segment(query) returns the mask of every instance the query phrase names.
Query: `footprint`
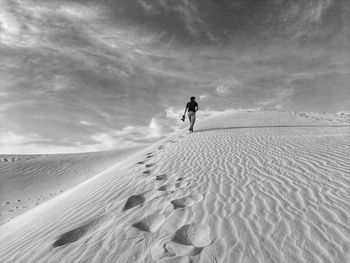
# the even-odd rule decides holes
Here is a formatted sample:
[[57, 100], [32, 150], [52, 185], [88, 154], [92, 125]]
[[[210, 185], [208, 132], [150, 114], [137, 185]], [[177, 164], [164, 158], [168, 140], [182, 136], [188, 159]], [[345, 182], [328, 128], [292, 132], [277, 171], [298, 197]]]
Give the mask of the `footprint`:
[[171, 240], [173, 241], [180, 244], [187, 245], [192, 245], [196, 247], [204, 247], [208, 246], [211, 242], [210, 237], [210, 228], [208, 225], [204, 224], [191, 223], [183, 226], [175, 232], [175, 237]]
[[141, 162], [137, 162], [137, 164], [144, 164], [146, 162], [144, 161], [139, 161]]
[[144, 167], [148, 168], [154, 166], [156, 164], [148, 164]]
[[168, 185], [164, 185], [158, 188], [158, 191], [172, 191], [177, 190], [175, 189], [179, 187], [179, 184], [166, 184]]
[[146, 170], [148, 171], [144, 171], [143, 174], [149, 175], [151, 172], [151, 170]]
[[189, 207], [202, 200], [203, 199], [203, 195], [190, 195], [185, 197], [171, 201], [171, 202], [174, 207], [174, 209], [180, 208]]
[[160, 175], [156, 176], [156, 180], [166, 180], [167, 179], [167, 175], [165, 174]]
[[140, 230], [148, 232], [156, 232], [166, 219], [164, 215], [159, 213], [155, 213], [145, 217], [140, 221], [132, 225], [134, 227]]
[[153, 260], [157, 261], [158, 260], [168, 257], [172, 257], [176, 255], [174, 254], [169, 253], [169, 251], [165, 249], [165, 247], [166, 242], [168, 242], [172, 239], [169, 237], [164, 237], [155, 242], [151, 249], [151, 253]]
[[159, 145], [158, 150], [160, 150], [164, 149], [164, 146], [160, 146]]
[[189, 245], [185, 245], [175, 242], [171, 241], [165, 245], [165, 249], [167, 250], [169, 254], [177, 257], [184, 256], [194, 256], [199, 254], [203, 249], [203, 247], [196, 247]]
[[181, 181], [185, 178], [179, 178], [175, 181]]
[[17, 157], [9, 157], [7, 158], [0, 158], [0, 162], [14, 162], [22, 160], [21, 159]]
[[125, 211], [134, 207], [142, 205], [145, 201], [145, 198], [143, 194], [138, 194], [140, 195], [136, 195], [130, 196], [126, 202], [126, 203], [123, 208], [122, 211]]
[[202, 224], [191, 223], [183, 226], [176, 230], [174, 235], [169, 237], [165, 237], [159, 240], [151, 249], [152, 259], [157, 260], [169, 257], [192, 256], [199, 255], [205, 247], [209, 246], [212, 242], [210, 238], [210, 226]]
[[52, 246], [55, 247], [57, 247], [62, 246], [67, 244], [72, 243], [80, 239], [88, 230], [91, 227], [92, 223], [89, 223], [82, 226], [67, 232], [63, 234], [54, 242]]

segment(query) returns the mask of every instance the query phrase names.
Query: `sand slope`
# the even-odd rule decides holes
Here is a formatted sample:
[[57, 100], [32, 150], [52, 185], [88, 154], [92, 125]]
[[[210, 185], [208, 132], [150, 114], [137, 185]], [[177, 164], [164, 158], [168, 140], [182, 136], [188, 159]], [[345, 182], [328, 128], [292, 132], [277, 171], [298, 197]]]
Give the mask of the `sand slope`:
[[129, 156], [134, 154], [142, 148], [139, 147], [110, 151], [91, 153], [69, 154], [35, 155], [0, 155], [0, 224], [7, 222], [13, 218], [50, 199], [58, 195], [115, 165]]
[[282, 112], [240, 112], [219, 115], [198, 124], [196, 133], [181, 132], [154, 145], [127, 160], [114, 169], [95, 177], [35, 208], [0, 227], [0, 262], [255, 262], [350, 262], [350, 140], [349, 117], [321, 114], [305, 114]]

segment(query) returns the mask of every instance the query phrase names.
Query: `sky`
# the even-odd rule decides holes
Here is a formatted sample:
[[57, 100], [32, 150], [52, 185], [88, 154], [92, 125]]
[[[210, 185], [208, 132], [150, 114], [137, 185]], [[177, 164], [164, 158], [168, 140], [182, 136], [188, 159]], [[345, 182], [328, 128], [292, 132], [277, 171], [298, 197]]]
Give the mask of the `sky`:
[[293, 111], [338, 112], [350, 112], [350, 1], [343, 0], [158, 0], [0, 0], [0, 154], [55, 153], [97, 151], [148, 144], [187, 126], [180, 119], [189, 96], [195, 96], [199, 105], [198, 120], [223, 111], [242, 109], [272, 109]]

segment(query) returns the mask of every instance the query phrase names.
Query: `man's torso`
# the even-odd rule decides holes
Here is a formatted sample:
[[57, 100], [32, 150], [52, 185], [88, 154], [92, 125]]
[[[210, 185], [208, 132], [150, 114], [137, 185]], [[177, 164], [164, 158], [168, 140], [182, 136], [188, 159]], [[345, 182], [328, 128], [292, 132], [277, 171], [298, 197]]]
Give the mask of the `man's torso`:
[[189, 102], [187, 103], [188, 111], [196, 112], [194, 111], [196, 111], [196, 107], [198, 106], [197, 102], [193, 101], [195, 102]]

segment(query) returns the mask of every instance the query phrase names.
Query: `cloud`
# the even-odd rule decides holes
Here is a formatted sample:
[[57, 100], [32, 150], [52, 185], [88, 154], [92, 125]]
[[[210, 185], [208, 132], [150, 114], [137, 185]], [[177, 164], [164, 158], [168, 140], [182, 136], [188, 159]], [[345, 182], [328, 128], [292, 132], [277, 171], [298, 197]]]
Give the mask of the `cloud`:
[[1, 42], [2, 42], [6, 43], [17, 39], [20, 35], [22, 26], [21, 25], [17, 20], [15, 16], [12, 12], [9, 12], [9, 10], [13, 10], [16, 6], [15, 2], [14, 2], [10, 4], [6, 4], [3, 2], [1, 2], [0, 15], [1, 21], [0, 19], [0, 24]]
[[[319, 37], [325, 33], [330, 34], [333, 29], [337, 29], [339, 20], [334, 15], [341, 13], [341, 4], [332, 0], [295, 0], [291, 1], [285, 0], [278, 1], [262, 0], [248, 1], [244, 0], [222, 1], [181, 0], [177, 1], [159, 0], [141, 0], [125, 4], [117, 1], [109, 7], [123, 9], [118, 14], [133, 23], [138, 23], [145, 28], [150, 28], [170, 38], [174, 35], [179, 40], [192, 41], [198, 43], [215, 44], [224, 42], [239, 43], [247, 46], [256, 41], [269, 43], [271, 39], [284, 40]], [[330, 13], [335, 23], [331, 26], [325, 25]]]
[[216, 87], [216, 92], [219, 94], [225, 94], [229, 93], [230, 89], [231, 90], [230, 88], [230, 84], [226, 83], [221, 85], [220, 85]]
[[77, 3], [71, 2], [66, 2], [68, 3], [61, 4], [58, 9], [56, 13], [60, 14], [65, 17], [79, 21], [79, 22], [84, 21], [89, 21], [97, 19], [105, 14], [106, 10], [102, 7], [97, 5], [85, 5]]
[[86, 121], [81, 121], [79, 122], [81, 125], [92, 126], [93, 124], [93, 123]]
[[24, 47], [28, 47], [32, 46], [38, 42], [38, 36], [41, 31], [38, 26], [32, 23], [32, 19], [35, 19], [32, 10], [28, 9], [29, 8], [23, 6], [23, 2], [15, 1], [8, 2], [2, 1], [0, 4], [0, 43], [4, 44], [8, 46]]
[[[295, 2], [290, 0], [283, 10], [282, 14], [283, 20], [287, 25], [286, 29], [290, 33], [292, 39], [300, 39], [305, 40], [306, 37], [310, 39], [314, 38], [318, 39], [327, 37], [334, 34], [334, 32], [338, 31], [340, 24], [339, 16], [335, 14], [340, 12], [339, 11], [337, 4], [335, 4], [333, 0], [314, 0], [310, 1], [299, 1]], [[330, 16], [332, 21], [328, 20]]]
[[334, 1], [332, 0], [312, 0], [307, 2], [299, 1], [283, 1], [282, 5], [285, 5], [285, 8], [282, 14], [283, 16], [283, 20], [288, 21], [298, 21], [305, 25], [313, 23], [320, 23], [325, 12], [330, 8]]
[[68, 78], [67, 80], [67, 77], [60, 75], [56, 75], [54, 76], [54, 80], [52, 84], [53, 85], [51, 85], [54, 91], [60, 91], [68, 89], [72, 89], [74, 88], [72, 84]]
[[22, 134], [9, 131], [0, 131], [0, 154], [15, 154], [36, 153], [40, 153], [40, 151], [36, 151], [36, 146], [40, 147], [44, 143], [50, 142], [49, 139], [42, 138], [39, 134], [31, 133]]
[[272, 106], [278, 108], [276, 109], [283, 108], [282, 104], [289, 106], [290, 106], [291, 102], [291, 96], [292, 96], [294, 92], [292, 88], [276, 88], [271, 92], [271, 96], [268, 98], [260, 100], [257, 101], [257, 105], [263, 106], [264, 108]]
[[201, 100], [206, 100], [204, 99], [208, 98], [208, 94], [203, 94], [199, 96], [200, 101]]
[[234, 90], [243, 86], [243, 84], [234, 77], [233, 76], [229, 76], [228, 78], [221, 80], [223, 79], [219, 79], [217, 80], [212, 84], [216, 86], [216, 91], [219, 95], [226, 96], [233, 93]]
[[162, 134], [162, 128], [160, 124], [158, 122], [156, 118], [152, 118], [152, 119], [148, 127], [149, 129], [149, 131], [150, 137], [159, 138]]
[[138, 2], [147, 14], [152, 15], [154, 15], [159, 13], [159, 10], [156, 9], [155, 6], [152, 5], [152, 3], [148, 3], [144, 0], [138, 0]]
[[165, 136], [162, 125], [157, 117], [152, 117], [150, 123], [146, 126], [128, 126], [120, 130], [110, 130], [92, 135], [91, 138], [94, 142], [87, 146], [92, 150], [96, 151], [101, 150], [121, 148], [131, 147], [136, 146], [147, 144], [156, 141]]
[[121, 139], [115, 137], [109, 134], [105, 133], [101, 133], [91, 136], [91, 138], [96, 142], [97, 142], [98, 147], [95, 148], [99, 150], [104, 149], [112, 149], [116, 147], [117, 145], [122, 148], [127, 146], [130, 145], [130, 142], [125, 141]]
[[45, 141], [49, 141], [47, 139], [43, 139], [40, 135], [32, 133], [33, 134], [22, 135], [24, 134], [17, 134], [13, 132], [4, 132], [0, 133], [0, 143], [3, 144], [7, 144], [11, 145], [18, 144], [26, 144], [28, 143], [41, 141], [41, 142]]

